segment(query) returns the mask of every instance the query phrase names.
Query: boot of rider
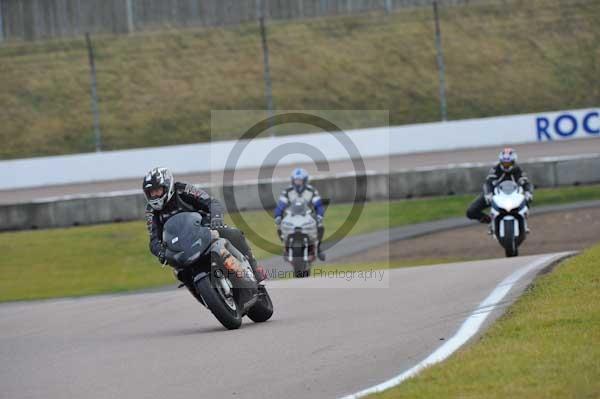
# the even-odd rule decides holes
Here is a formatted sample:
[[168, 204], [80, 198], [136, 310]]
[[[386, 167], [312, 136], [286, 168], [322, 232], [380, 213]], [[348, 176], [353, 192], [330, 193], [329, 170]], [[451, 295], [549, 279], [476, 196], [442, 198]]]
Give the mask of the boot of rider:
[[317, 256], [320, 261], [325, 261], [326, 257], [324, 252], [321, 247], [321, 244], [323, 240], [324, 234], [324, 227], [322, 224], [318, 226], [318, 239], [317, 252]]
[[259, 283], [267, 279], [267, 277], [268, 277], [266, 272], [262, 266], [258, 265], [257, 261], [251, 253], [247, 258], [252, 269], [255, 277], [257, 281]]
[[321, 243], [319, 240], [319, 243], [317, 247], [317, 256], [320, 261], [324, 261], [326, 260], [326, 256], [324, 252], [321, 247]]
[[245, 237], [241, 231], [234, 229], [222, 229], [218, 231], [222, 237], [226, 238], [245, 256], [249, 263], [251, 267], [257, 282], [261, 282], [267, 278], [267, 274], [262, 267], [258, 265], [250, 246], [248, 244]]

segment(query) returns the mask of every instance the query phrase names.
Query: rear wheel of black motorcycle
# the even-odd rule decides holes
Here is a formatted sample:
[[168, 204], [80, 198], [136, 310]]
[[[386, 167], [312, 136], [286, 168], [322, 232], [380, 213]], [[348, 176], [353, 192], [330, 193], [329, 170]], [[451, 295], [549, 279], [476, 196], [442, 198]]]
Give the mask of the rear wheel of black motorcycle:
[[242, 323], [242, 314], [236, 302], [227, 298], [219, 288], [220, 279], [216, 278], [213, 279], [211, 285], [211, 279], [207, 277], [200, 280], [196, 284], [196, 288], [204, 300], [207, 306], [222, 325], [228, 329], [238, 329]]
[[258, 289], [259, 293], [259, 298], [255, 305], [249, 310], [247, 314], [250, 319], [255, 322], [264, 322], [270, 319], [273, 313], [273, 305], [270, 297], [265, 286], [260, 285]]

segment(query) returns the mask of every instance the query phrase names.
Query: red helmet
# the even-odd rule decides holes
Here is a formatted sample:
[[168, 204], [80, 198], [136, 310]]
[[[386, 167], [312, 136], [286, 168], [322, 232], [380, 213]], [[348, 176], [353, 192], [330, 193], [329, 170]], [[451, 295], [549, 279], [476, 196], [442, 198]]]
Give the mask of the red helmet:
[[501, 167], [505, 172], [509, 172], [513, 169], [516, 164], [517, 158], [517, 154], [515, 150], [511, 148], [505, 148], [499, 155], [499, 163]]

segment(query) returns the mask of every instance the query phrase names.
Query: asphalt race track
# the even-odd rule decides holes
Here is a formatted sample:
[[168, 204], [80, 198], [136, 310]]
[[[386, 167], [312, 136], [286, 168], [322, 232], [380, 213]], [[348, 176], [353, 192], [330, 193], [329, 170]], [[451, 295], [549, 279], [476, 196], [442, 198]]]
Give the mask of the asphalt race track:
[[[366, 170], [384, 172], [389, 170], [408, 169], [429, 166], [440, 166], [459, 163], [487, 163], [491, 164], [496, 161], [497, 155], [501, 148], [495, 147], [400, 155], [390, 157], [372, 158], [365, 159]], [[69, 195], [106, 193], [117, 191], [140, 190], [142, 176], [138, 179], [129, 179], [117, 181], [86, 183], [61, 186], [56, 186], [0, 191], [0, 204], [25, 202]], [[512, 146], [518, 151], [521, 162], [538, 158], [562, 156], [570, 156], [600, 153], [600, 140], [592, 138], [558, 142], [550, 142], [516, 145]], [[349, 172], [353, 171], [352, 163], [348, 161], [329, 162], [328, 172], [318, 172], [316, 165], [302, 165], [314, 176]], [[176, 178], [182, 181], [205, 184], [210, 183], [220, 184], [223, 180], [222, 174], [204, 174], [177, 175]], [[258, 176], [258, 169], [243, 169], [235, 172], [235, 181], [256, 180]], [[295, 166], [283, 165], [276, 167], [273, 174], [274, 178], [287, 178]]]
[[240, 330], [225, 331], [213, 316], [184, 290], [4, 304], [0, 306], [0, 396], [8, 398], [172, 398], [255, 398], [264, 397], [309, 398], [334, 398], [354, 393], [386, 380], [416, 365], [452, 337], [470, 314], [487, 311], [478, 307], [500, 283], [517, 271], [524, 272], [485, 322], [484, 327], [518, 296], [538, 272], [564, 257], [565, 253], [393, 270], [381, 278], [376, 272], [367, 280], [337, 276], [267, 282], [275, 307], [275, 314], [269, 322], [259, 325], [246, 320]]
[[[486, 227], [464, 217], [458, 217], [402, 226], [368, 233], [348, 236], [333, 245], [327, 242], [323, 244], [326, 251], [326, 263], [316, 261], [312, 269], [318, 269], [320, 265], [335, 264], [369, 263], [375, 260], [381, 262], [401, 258], [411, 257], [412, 253], [408, 249], [405, 254], [399, 255], [389, 248], [399, 242], [410, 243], [410, 239], [426, 236], [430, 238], [441, 232], [451, 231], [458, 235], [457, 239], [462, 240], [461, 228], [468, 227], [477, 228], [477, 240], [491, 244], [493, 249], [503, 254], [503, 250], [496, 240], [486, 235]], [[570, 220], [560, 222], [565, 229], [555, 229], [556, 237], [552, 237], [556, 243], [566, 243], [542, 250], [533, 248], [535, 254], [573, 250], [572, 244], [566, 236], [573, 237], [584, 245], [589, 244], [585, 238], [577, 234], [590, 234]], [[536, 217], [551, 214], [567, 214], [574, 211], [600, 208], [600, 200], [593, 200], [566, 204], [532, 207], [530, 217], [531, 227], [537, 231]], [[282, 254], [259, 261], [270, 277], [277, 278], [289, 277], [293, 276], [293, 269], [289, 263], [283, 259]], [[531, 239], [528, 239], [521, 249], [527, 250], [531, 248]], [[434, 244], [435, 248], [447, 247], [446, 242], [442, 241]], [[549, 233], [541, 236], [534, 232], [534, 237], [538, 237], [543, 241], [547, 240]], [[592, 230], [597, 227], [592, 223], [586, 224]], [[481, 252], [480, 256], [490, 253], [489, 249]], [[371, 256], [370, 251], [379, 252], [376, 256]], [[491, 259], [496, 256], [486, 256]], [[432, 248], [430, 254], [435, 252]], [[426, 258], [427, 254], [420, 257]]]

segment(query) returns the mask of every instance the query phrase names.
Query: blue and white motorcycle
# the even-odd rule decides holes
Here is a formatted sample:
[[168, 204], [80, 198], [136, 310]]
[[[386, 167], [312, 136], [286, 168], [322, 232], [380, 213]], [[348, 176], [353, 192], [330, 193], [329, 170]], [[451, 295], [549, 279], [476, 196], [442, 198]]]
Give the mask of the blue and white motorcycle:
[[307, 202], [302, 198], [297, 198], [293, 202], [285, 211], [285, 215], [281, 223], [279, 232], [280, 238], [284, 244], [284, 259], [292, 265], [295, 277], [301, 278], [310, 276], [311, 268], [312, 264], [315, 260], [318, 246], [318, 236], [317, 223], [312, 211]]
[[529, 232], [528, 223], [529, 204], [523, 188], [513, 181], [505, 181], [496, 186], [493, 193], [491, 204], [491, 217], [492, 219], [490, 227], [492, 233], [505, 250], [506, 256], [511, 257], [518, 256], [519, 252], [519, 247], [523, 242]]

